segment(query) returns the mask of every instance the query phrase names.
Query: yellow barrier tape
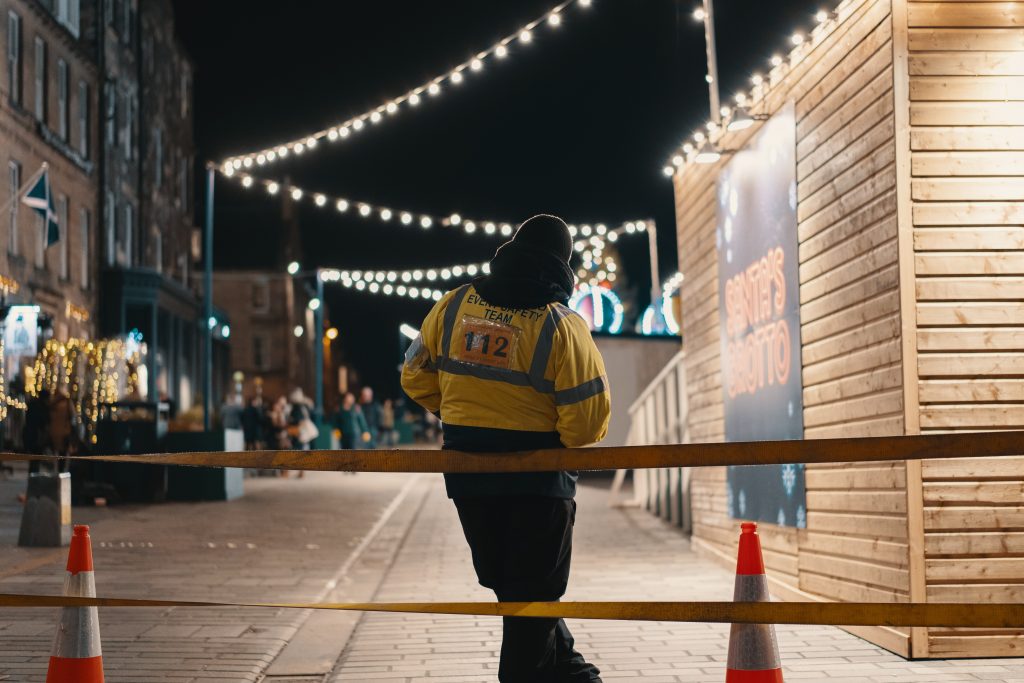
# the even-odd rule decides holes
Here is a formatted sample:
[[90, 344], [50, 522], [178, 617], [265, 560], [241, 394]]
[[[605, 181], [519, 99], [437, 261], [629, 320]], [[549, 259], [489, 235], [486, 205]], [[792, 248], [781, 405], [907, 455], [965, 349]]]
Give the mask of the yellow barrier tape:
[[187, 601], [0, 594], [0, 607], [228, 607], [335, 610], [464, 615], [681, 622], [754, 623], [853, 626], [1024, 628], [1024, 604], [888, 603], [736, 602], [501, 602], [317, 603], [262, 603]]
[[[997, 431], [989, 432], [809, 440], [687, 444], [540, 450], [510, 453], [473, 453], [431, 450], [347, 450], [204, 452], [106, 456], [77, 456], [73, 459], [122, 463], [295, 470], [448, 473], [482, 473], [633, 469], [696, 466], [753, 465], [796, 463], [825, 463], [1008, 456], [1024, 454], [1024, 431]], [[58, 460], [57, 456], [47, 456], [0, 453], [0, 460]]]

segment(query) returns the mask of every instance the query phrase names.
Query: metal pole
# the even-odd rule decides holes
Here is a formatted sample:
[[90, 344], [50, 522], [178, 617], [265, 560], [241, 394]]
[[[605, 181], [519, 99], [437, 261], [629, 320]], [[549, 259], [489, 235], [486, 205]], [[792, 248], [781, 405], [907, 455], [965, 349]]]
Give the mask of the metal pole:
[[213, 379], [212, 373], [213, 357], [213, 332], [209, 321], [213, 317], [212, 280], [213, 263], [214, 199], [215, 169], [208, 163], [207, 168], [207, 186], [205, 210], [204, 279], [203, 295], [204, 313], [202, 324], [204, 336], [203, 370], [204, 382], [203, 411], [203, 422], [205, 431], [211, 431], [211, 414]]
[[661, 297], [661, 285], [658, 260], [657, 231], [656, 223], [653, 219], [649, 219], [645, 221], [649, 244], [650, 271], [651, 277], [651, 303], [656, 306]]
[[314, 313], [314, 360], [315, 368], [314, 372], [315, 390], [315, 414], [318, 420], [322, 418], [324, 414], [323, 409], [324, 393], [323, 389], [324, 337], [323, 322], [324, 316], [323, 281], [321, 275], [321, 271], [316, 269], [316, 294], [319, 304]]
[[721, 119], [719, 89], [713, 11], [713, 0], [703, 0], [705, 37], [707, 58], [707, 75], [709, 90], [711, 121], [720, 124]]

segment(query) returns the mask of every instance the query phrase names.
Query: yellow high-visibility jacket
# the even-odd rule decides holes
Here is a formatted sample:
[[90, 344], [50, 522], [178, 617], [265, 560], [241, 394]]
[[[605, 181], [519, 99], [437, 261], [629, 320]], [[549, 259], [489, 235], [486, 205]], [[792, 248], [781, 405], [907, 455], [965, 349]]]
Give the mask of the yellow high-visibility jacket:
[[565, 447], [578, 447], [598, 442], [606, 435], [610, 417], [610, 396], [604, 363], [583, 318], [559, 302], [535, 309], [508, 309], [487, 304], [470, 284], [447, 293], [424, 319], [419, 337], [409, 347], [402, 373], [402, 385], [407, 394], [430, 412], [438, 413], [446, 425], [532, 432], [556, 433]]

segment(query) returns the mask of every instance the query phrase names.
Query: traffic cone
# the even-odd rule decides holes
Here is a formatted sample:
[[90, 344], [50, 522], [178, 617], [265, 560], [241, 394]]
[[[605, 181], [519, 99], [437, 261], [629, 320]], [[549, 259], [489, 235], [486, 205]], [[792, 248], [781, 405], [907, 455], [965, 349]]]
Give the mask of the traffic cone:
[[[784, 683], [774, 626], [769, 624], [732, 624], [729, 644], [726, 683]], [[741, 535], [739, 541], [738, 559], [734, 593], [734, 602], [770, 601], [764, 565], [756, 524], [748, 522], [741, 524]]]
[[[104, 678], [102, 662], [98, 610], [94, 607], [65, 607], [61, 609], [60, 619], [49, 662], [46, 683], [103, 683]], [[88, 526], [76, 525], [72, 536], [63, 595], [75, 597], [96, 597], [92, 552]]]

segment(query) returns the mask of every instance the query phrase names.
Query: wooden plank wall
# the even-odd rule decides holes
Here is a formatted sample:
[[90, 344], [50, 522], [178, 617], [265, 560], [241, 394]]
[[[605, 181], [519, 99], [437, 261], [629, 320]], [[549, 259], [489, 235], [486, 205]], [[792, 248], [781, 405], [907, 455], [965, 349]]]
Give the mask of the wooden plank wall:
[[[912, 202], [916, 279], [920, 424], [923, 432], [1024, 427], [1024, 2], [912, 1], [907, 2]], [[1024, 458], [923, 462], [926, 591], [928, 601], [1024, 602], [1024, 462]], [[982, 631], [934, 629], [928, 633], [928, 655], [938, 657], [1024, 655], [1024, 631]]]
[[[904, 421], [896, 212], [892, 26], [890, 0], [866, 0], [843, 3], [839, 26], [774, 79], [760, 111], [772, 114], [790, 100], [797, 102], [798, 222], [805, 435], [809, 438], [904, 434]], [[808, 529], [799, 531], [767, 524], [759, 526], [774, 593], [787, 598], [882, 601], [907, 601], [909, 596], [905, 467], [902, 462], [864, 466], [816, 466], [807, 468]], [[720, 442], [724, 437], [719, 337], [717, 254], [715, 248], [715, 181], [727, 157], [717, 165], [686, 165], [675, 177], [680, 264], [684, 275], [682, 299], [691, 440]], [[725, 468], [698, 468], [692, 475], [693, 543], [726, 562], [734, 561], [738, 524], [726, 513]], [[904, 655], [909, 652], [909, 631], [867, 627], [856, 633]], [[725, 148], [739, 148], [756, 130], [725, 135]]]

